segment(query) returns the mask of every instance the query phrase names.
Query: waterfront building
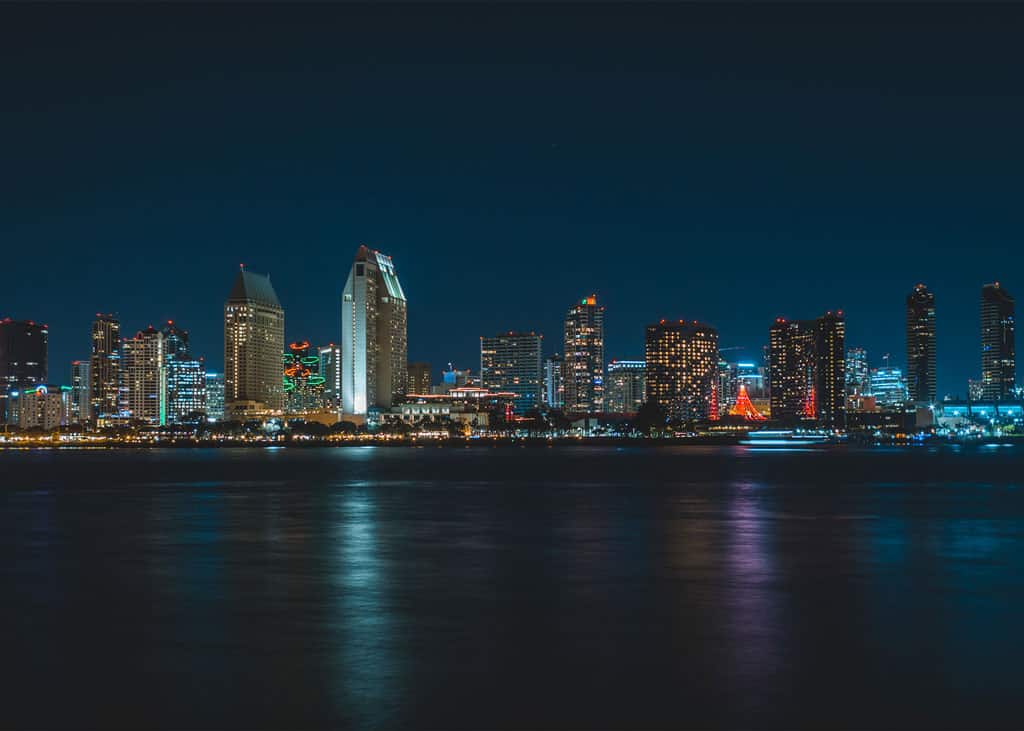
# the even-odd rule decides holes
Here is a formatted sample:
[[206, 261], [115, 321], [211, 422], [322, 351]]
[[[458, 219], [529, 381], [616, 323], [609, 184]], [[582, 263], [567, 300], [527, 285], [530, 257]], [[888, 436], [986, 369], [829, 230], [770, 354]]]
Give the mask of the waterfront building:
[[607, 365], [605, 388], [605, 409], [607, 413], [630, 414], [635, 414], [644, 402], [646, 390], [646, 362], [642, 360], [613, 360]]
[[223, 373], [205, 372], [205, 385], [206, 413], [208, 421], [219, 421], [224, 419], [225, 415], [225, 382]]
[[224, 315], [225, 350], [224, 358], [225, 416], [230, 419], [244, 419], [282, 412], [284, 406], [284, 392], [281, 373], [281, 360], [284, 349], [284, 312], [269, 277], [243, 270], [239, 271], [225, 304]]
[[91, 330], [91, 350], [89, 370], [90, 382], [90, 419], [95, 420], [106, 420], [119, 417], [121, 409], [121, 349], [120, 322], [114, 314], [97, 314]]
[[883, 406], [891, 406], [905, 403], [910, 400], [907, 383], [901, 368], [886, 366], [871, 370], [871, 393], [875, 398], [877, 404]]
[[422, 362], [414, 362], [408, 364], [408, 377], [409, 381], [407, 391], [410, 394], [431, 394], [432, 386], [432, 369], [430, 363]]
[[548, 409], [562, 410], [565, 405], [564, 377], [565, 361], [561, 355], [555, 354], [545, 359], [544, 364], [544, 374], [543, 403]]
[[325, 378], [324, 387], [324, 393], [325, 405], [335, 408], [340, 408], [342, 395], [342, 371], [341, 348], [333, 343], [318, 348], [319, 364], [319, 373]]
[[1013, 398], [1015, 382], [1015, 299], [996, 281], [981, 288], [981, 333], [982, 393], [983, 399], [990, 401], [1002, 401]]
[[407, 300], [398, 278], [391, 257], [361, 245], [357, 252], [342, 294], [342, 409], [345, 414], [364, 416], [371, 407], [388, 408], [400, 401], [407, 387]]
[[162, 328], [164, 363], [166, 375], [166, 421], [173, 424], [194, 421], [206, 412], [205, 366], [202, 360], [194, 357], [190, 349], [188, 332], [169, 320]]
[[167, 420], [167, 375], [165, 366], [163, 333], [151, 326], [132, 337], [123, 341], [121, 351], [121, 368], [125, 401], [125, 410], [129, 419], [143, 421], [152, 425], [165, 425]]
[[481, 369], [481, 387], [493, 391], [514, 393], [513, 406], [515, 413], [521, 414], [540, 406], [542, 385], [541, 366], [541, 346], [542, 336], [532, 332], [528, 333], [509, 332], [491, 337], [480, 337]]
[[912, 401], [932, 403], [936, 400], [937, 387], [936, 366], [936, 326], [934, 294], [923, 284], [917, 284], [906, 298], [906, 343], [907, 381], [909, 396]]
[[841, 312], [829, 312], [815, 320], [787, 320], [779, 317], [770, 329], [770, 411], [774, 419], [784, 421], [813, 421], [826, 428], [841, 429], [845, 426], [846, 377], [845, 340], [845, 323]]
[[46, 382], [48, 373], [48, 326], [30, 321], [16, 321], [9, 318], [0, 320], [0, 423], [17, 423], [17, 399], [21, 389]]
[[70, 424], [71, 387], [57, 385], [39, 384], [19, 391], [18, 426], [22, 429], [31, 429], [54, 430]]
[[580, 300], [568, 310], [564, 324], [564, 408], [567, 412], [580, 413], [594, 413], [603, 411], [604, 385], [604, 307], [598, 305], [596, 295], [591, 295]]
[[646, 400], [658, 404], [670, 420], [690, 420], [717, 417], [712, 411], [715, 394], [719, 358], [717, 329], [697, 322], [663, 320], [646, 328], [645, 355], [645, 374]]
[[299, 414], [323, 409], [325, 405], [325, 389], [326, 379], [320, 373], [320, 356], [312, 354], [309, 341], [292, 342], [283, 356], [283, 386], [285, 394], [286, 411], [291, 414]]
[[866, 349], [857, 347], [847, 349], [845, 369], [845, 387], [847, 396], [853, 397], [870, 395], [870, 371]]
[[75, 360], [71, 362], [70, 424], [88, 424], [91, 418], [90, 399], [90, 377], [89, 362], [85, 360]]

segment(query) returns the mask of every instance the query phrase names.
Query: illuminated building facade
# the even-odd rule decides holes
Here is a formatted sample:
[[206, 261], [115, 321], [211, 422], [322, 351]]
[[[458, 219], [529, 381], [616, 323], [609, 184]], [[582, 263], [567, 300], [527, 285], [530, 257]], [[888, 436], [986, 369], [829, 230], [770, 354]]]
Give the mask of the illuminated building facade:
[[1013, 398], [1015, 381], [1015, 299], [997, 282], [984, 285], [981, 292], [981, 326], [982, 398], [987, 401], [1001, 401]]
[[770, 409], [773, 419], [784, 421], [815, 421], [821, 426], [833, 429], [845, 429], [846, 398], [845, 322], [841, 313], [828, 313], [814, 320], [792, 321], [779, 317], [770, 329]]
[[870, 395], [870, 371], [866, 349], [861, 348], [848, 348], [846, 355], [845, 378], [845, 387], [847, 396], [861, 396]]
[[324, 390], [325, 405], [334, 408], [340, 408], [341, 404], [342, 364], [340, 347], [331, 342], [330, 344], [318, 348], [319, 365], [320, 373], [325, 379]]
[[172, 321], [168, 321], [162, 329], [164, 358], [166, 374], [166, 423], [182, 423], [199, 420], [206, 413], [206, 389], [205, 366], [202, 360], [194, 358], [190, 350], [188, 332], [180, 328]]
[[598, 305], [595, 294], [581, 299], [568, 310], [564, 325], [564, 408], [567, 412], [586, 413], [601, 412], [604, 408], [604, 307]]
[[130, 419], [143, 421], [153, 425], [164, 425], [167, 421], [167, 408], [166, 399], [167, 389], [163, 333], [151, 327], [139, 332], [132, 338], [123, 340], [121, 366], [126, 413]]
[[645, 357], [646, 367], [646, 400], [658, 404], [670, 420], [691, 420], [711, 417], [717, 382], [719, 355], [717, 329], [695, 321], [664, 321], [646, 327]]
[[906, 339], [907, 381], [909, 396], [912, 401], [933, 403], [936, 399], [937, 390], [936, 363], [936, 324], [934, 295], [922, 284], [917, 284], [906, 299]]
[[0, 320], [0, 422], [17, 423], [17, 399], [20, 395], [20, 389], [38, 384], [43, 384], [47, 381], [48, 337], [48, 326], [29, 321], [16, 321], [9, 318]]
[[90, 380], [89, 361], [77, 360], [71, 362], [71, 385], [70, 424], [87, 424], [91, 419], [90, 398]]
[[284, 311], [268, 277], [240, 269], [225, 305], [224, 315], [225, 337], [225, 418], [242, 420], [281, 412], [284, 407], [284, 392], [281, 373], [281, 358], [285, 348], [284, 337]]
[[514, 394], [513, 407], [515, 413], [522, 414], [539, 406], [541, 402], [542, 379], [541, 372], [541, 346], [542, 338], [539, 334], [511, 332], [490, 337], [480, 337], [481, 357], [481, 384], [484, 389], [497, 392], [509, 392]]
[[71, 386], [40, 384], [20, 391], [18, 413], [18, 424], [21, 429], [31, 429], [55, 430], [70, 423]]
[[407, 387], [407, 301], [397, 276], [391, 257], [361, 245], [357, 252], [342, 294], [342, 410], [344, 414], [365, 415], [370, 407], [389, 408], [400, 401]]
[[908, 386], [901, 368], [885, 366], [873, 370], [871, 374], [871, 393], [874, 397], [877, 404], [888, 406], [906, 403], [909, 399]]
[[90, 362], [90, 418], [94, 420], [114, 418], [120, 414], [121, 347], [120, 326], [119, 320], [113, 315], [97, 314], [92, 326], [92, 338]]
[[215, 421], [223, 420], [225, 415], [225, 401], [224, 396], [225, 390], [223, 373], [205, 372], [205, 379], [206, 416], [208, 420]]
[[325, 405], [325, 389], [326, 379], [320, 374], [320, 358], [318, 354], [312, 354], [309, 341], [293, 342], [283, 356], [283, 385], [287, 412], [293, 414], [321, 410]]
[[409, 381], [408, 386], [407, 393], [416, 394], [430, 394], [433, 385], [432, 378], [431, 364], [424, 362], [414, 362], [408, 364], [408, 377]]
[[628, 414], [635, 414], [644, 402], [646, 390], [646, 362], [641, 360], [613, 360], [607, 366], [605, 387], [605, 409], [607, 413]]
[[565, 404], [564, 377], [565, 361], [561, 355], [556, 354], [544, 359], [544, 382], [542, 403], [549, 409], [562, 410]]

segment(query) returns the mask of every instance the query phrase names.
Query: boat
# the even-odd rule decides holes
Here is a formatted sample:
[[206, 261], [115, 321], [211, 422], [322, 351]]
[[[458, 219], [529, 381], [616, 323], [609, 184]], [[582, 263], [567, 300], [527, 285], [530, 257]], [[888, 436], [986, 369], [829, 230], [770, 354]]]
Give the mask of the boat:
[[776, 430], [761, 430], [749, 432], [744, 439], [740, 441], [740, 445], [760, 447], [806, 447], [826, 444], [834, 441], [834, 435], [829, 432], [810, 430]]

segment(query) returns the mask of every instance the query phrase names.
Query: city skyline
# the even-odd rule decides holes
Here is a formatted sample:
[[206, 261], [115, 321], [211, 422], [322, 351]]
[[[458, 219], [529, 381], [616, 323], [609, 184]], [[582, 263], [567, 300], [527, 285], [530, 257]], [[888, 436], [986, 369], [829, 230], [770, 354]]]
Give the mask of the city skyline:
[[[54, 22], [43, 9], [20, 6], [3, 32], [9, 54], [7, 107], [0, 133], [24, 143], [11, 146], [0, 238], [19, 251], [42, 251], [74, 264], [52, 270], [45, 281], [12, 277], [0, 315], [49, 324], [54, 368], [87, 357], [90, 313], [117, 312], [127, 334], [170, 319], [190, 324], [193, 351], [222, 371], [218, 312], [225, 273], [241, 263], [272, 275], [288, 315], [286, 338], [338, 342], [337, 298], [355, 246], [365, 243], [401, 261], [403, 286], [416, 303], [409, 320], [409, 360], [473, 367], [479, 335], [511, 330], [542, 332], [554, 351], [567, 298], [594, 291], [607, 308], [605, 359], [641, 358], [645, 326], [662, 318], [695, 318], [717, 327], [723, 347], [743, 346], [745, 359], [757, 356], [774, 317], [800, 319], [834, 308], [847, 312], [847, 343], [865, 348], [876, 365], [885, 352], [906, 367], [902, 303], [910, 286], [923, 281], [939, 302], [937, 396], [966, 393], [966, 381], [981, 378], [977, 352], [977, 287], [996, 280], [1019, 293], [1023, 230], [1009, 177], [1019, 168], [1024, 101], [1006, 92], [1017, 84], [1014, 69], [993, 56], [1000, 40], [1015, 41], [999, 7], [970, 18], [944, 7], [922, 18], [910, 8], [889, 8], [881, 25], [846, 7], [753, 9], [742, 23], [725, 7], [599, 8], [587, 18], [593, 31], [568, 50], [557, 40], [576, 23], [569, 8], [463, 8], [458, 29], [441, 13], [411, 8], [399, 18], [375, 6], [308, 9], [304, 19], [272, 7], [262, 8], [240, 29], [225, 9], [147, 10], [166, 19], [159, 28], [111, 9], [70, 9]], [[438, 84], [419, 61], [441, 47], [454, 63]], [[622, 247], [635, 241], [644, 258], [623, 277]], [[497, 283], [500, 294], [480, 308], [471, 285]], [[415, 130], [396, 138], [395, 120], [416, 118]], [[874, 49], [869, 63], [848, 64], [866, 44]], [[510, 255], [551, 266], [509, 267]], [[282, 63], [271, 71], [261, 59], [275, 48]], [[85, 37], [95, 52], [66, 56]], [[353, 97], [367, 101], [360, 115], [350, 113]], [[612, 65], [607, 54], [612, 44], [624, 50]]]

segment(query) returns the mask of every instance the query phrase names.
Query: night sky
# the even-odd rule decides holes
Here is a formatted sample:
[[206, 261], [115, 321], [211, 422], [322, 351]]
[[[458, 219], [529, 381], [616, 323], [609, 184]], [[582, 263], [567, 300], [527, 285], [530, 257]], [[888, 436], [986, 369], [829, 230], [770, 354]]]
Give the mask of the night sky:
[[727, 6], [172, 6], [2, 6], [0, 10], [0, 239], [5, 257], [0, 314], [50, 323], [51, 381], [66, 383], [69, 359], [88, 356], [90, 320], [97, 311], [120, 313], [125, 333], [172, 318], [191, 331], [194, 349], [215, 370], [223, 366], [222, 308], [239, 263], [270, 275], [286, 311], [287, 339], [339, 340], [339, 297], [357, 246], [362, 242], [392, 255], [409, 301], [410, 359], [478, 368], [478, 336], [516, 328], [543, 332], [546, 352], [560, 351], [561, 317], [574, 299], [595, 291], [605, 304], [608, 358], [642, 357], [644, 325], [661, 317], [697, 319], [716, 325], [731, 356], [758, 356], [774, 317], [805, 318], [840, 308], [848, 315], [848, 345], [866, 346], [874, 366], [887, 351], [904, 361], [904, 297], [919, 280], [937, 296], [939, 394], [960, 393], [979, 370], [978, 301], [981, 284], [998, 279], [1013, 295], [1024, 298], [1022, 193], [1024, 96], [1020, 38], [1024, 36], [1024, 7], [1000, 6]]

